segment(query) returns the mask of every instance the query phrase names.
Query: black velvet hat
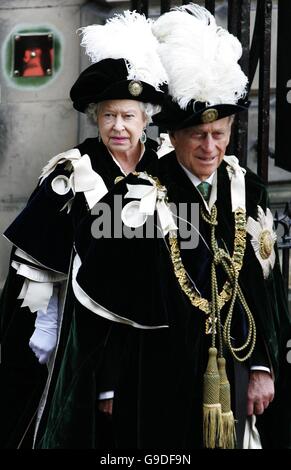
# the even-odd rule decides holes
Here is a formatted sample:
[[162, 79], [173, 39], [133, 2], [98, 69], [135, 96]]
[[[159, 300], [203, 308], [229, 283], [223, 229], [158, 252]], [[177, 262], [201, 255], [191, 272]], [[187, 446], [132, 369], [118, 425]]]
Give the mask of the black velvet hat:
[[85, 47], [86, 53], [91, 59], [92, 64], [82, 72], [72, 88], [70, 94], [74, 108], [84, 113], [89, 104], [114, 99], [130, 99], [153, 104], [161, 104], [163, 97], [162, 88], [168, 78], [157, 51], [158, 42], [152, 31], [152, 21], [135, 12], [126, 11], [122, 14], [118, 14], [107, 20], [105, 25], [91, 25], [81, 29], [82, 38], [81, 45]]
[[247, 109], [249, 104], [246, 98], [248, 81], [238, 62], [242, 53], [242, 47], [238, 39], [226, 30], [218, 26], [214, 17], [206, 8], [191, 3], [175, 8], [161, 16], [155, 23], [152, 28], [153, 33], [159, 41], [159, 55], [168, 76], [168, 95], [165, 99], [161, 112], [153, 116], [153, 123], [167, 130], [176, 130], [200, 124], [212, 122]]
[[109, 58], [93, 64], [83, 71], [71, 89], [70, 95], [75, 109], [81, 112], [85, 112], [87, 107], [91, 103], [96, 103], [107, 100], [116, 99], [128, 99], [155, 104], [162, 104], [163, 98], [163, 92], [157, 90], [151, 85], [141, 80], [136, 80], [128, 79], [128, 70], [124, 59], [113, 59]]

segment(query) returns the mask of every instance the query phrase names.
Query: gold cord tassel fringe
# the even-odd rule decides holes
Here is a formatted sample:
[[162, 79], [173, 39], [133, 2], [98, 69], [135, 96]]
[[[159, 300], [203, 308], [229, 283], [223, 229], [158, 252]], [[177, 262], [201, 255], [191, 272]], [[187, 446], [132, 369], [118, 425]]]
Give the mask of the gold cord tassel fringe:
[[236, 442], [235, 422], [233, 414], [231, 410], [230, 387], [226, 372], [225, 364], [225, 360], [223, 357], [219, 357], [217, 361], [220, 378], [220, 396], [219, 400], [221, 404], [222, 414], [222, 436], [221, 447], [225, 449], [231, 449], [235, 448]]
[[217, 349], [212, 346], [209, 350], [209, 355], [207, 367], [204, 375], [203, 392], [203, 429], [204, 447], [209, 448], [221, 447], [222, 441], [222, 426], [221, 405], [219, 401], [219, 395], [220, 379], [217, 364]]

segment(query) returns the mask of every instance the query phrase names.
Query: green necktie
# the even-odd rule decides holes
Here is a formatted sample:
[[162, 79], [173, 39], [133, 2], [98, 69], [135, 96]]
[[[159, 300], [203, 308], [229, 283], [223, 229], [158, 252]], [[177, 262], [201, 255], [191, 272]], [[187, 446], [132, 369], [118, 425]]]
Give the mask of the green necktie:
[[211, 189], [211, 184], [207, 182], [203, 181], [197, 187], [197, 188], [207, 203], [208, 203], [210, 197]]

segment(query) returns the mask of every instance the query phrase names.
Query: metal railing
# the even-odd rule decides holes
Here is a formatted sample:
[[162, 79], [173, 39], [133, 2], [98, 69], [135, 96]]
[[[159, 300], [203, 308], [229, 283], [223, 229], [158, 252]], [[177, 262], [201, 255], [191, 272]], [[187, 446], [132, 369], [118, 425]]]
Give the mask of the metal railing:
[[289, 283], [289, 274], [290, 260], [291, 238], [291, 204], [287, 202], [284, 212], [279, 214], [276, 210], [274, 221], [275, 221], [275, 228], [283, 227], [283, 235], [278, 240], [277, 245], [278, 243], [278, 248], [282, 250], [282, 269], [284, 285], [287, 293], [288, 293]]

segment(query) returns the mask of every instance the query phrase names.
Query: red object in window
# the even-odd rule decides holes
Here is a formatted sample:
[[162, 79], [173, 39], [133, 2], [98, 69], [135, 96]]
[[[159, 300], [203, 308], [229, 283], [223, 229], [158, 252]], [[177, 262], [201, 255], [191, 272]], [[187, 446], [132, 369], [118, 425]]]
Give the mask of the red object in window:
[[39, 48], [33, 48], [31, 49], [26, 49], [24, 54], [23, 61], [25, 63], [24, 70], [22, 75], [27, 77], [28, 76], [44, 76], [45, 74], [43, 69], [41, 63], [42, 50]]
[[55, 63], [54, 62], [54, 49], [52, 48], [51, 47], [49, 51], [51, 64]]

